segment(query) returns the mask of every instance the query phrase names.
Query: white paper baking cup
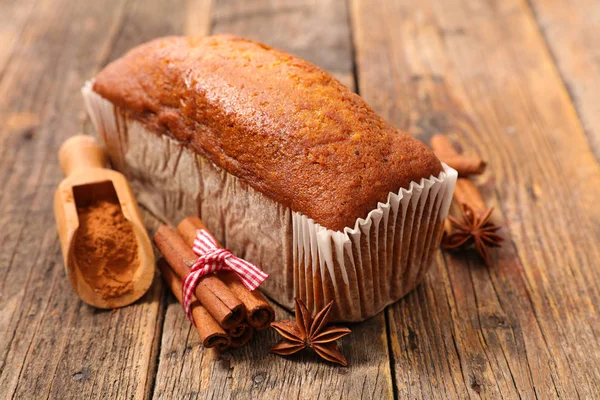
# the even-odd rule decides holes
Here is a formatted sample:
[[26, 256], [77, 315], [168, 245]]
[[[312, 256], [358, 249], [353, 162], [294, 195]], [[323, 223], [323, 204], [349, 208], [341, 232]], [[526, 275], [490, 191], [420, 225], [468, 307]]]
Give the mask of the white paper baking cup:
[[313, 313], [332, 300], [336, 300], [332, 316], [337, 321], [361, 321], [374, 315], [412, 290], [422, 279], [431, 264], [433, 255], [439, 246], [444, 220], [448, 213], [457, 177], [456, 171], [443, 164], [444, 170], [436, 177], [432, 176], [389, 195], [386, 203], [381, 203], [363, 219], [358, 219], [353, 227], [339, 232], [324, 228], [306, 216], [296, 212], [266, 197], [235, 177], [168, 137], [147, 131], [143, 125], [126, 117], [126, 113], [94, 92], [89, 81], [82, 90], [88, 112], [114, 168], [122, 172], [130, 181], [139, 203], [165, 222], [176, 223], [189, 215], [198, 215], [218, 240], [237, 255], [257, 265], [271, 276], [262, 285], [261, 290], [281, 304], [292, 309], [294, 297], [302, 298]]

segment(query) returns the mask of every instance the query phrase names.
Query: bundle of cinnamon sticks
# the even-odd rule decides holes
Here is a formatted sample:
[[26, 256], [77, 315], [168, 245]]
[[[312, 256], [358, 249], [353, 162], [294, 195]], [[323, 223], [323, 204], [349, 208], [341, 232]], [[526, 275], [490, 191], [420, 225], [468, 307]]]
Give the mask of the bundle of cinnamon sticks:
[[481, 194], [477, 187], [467, 176], [478, 175], [484, 172], [487, 163], [476, 156], [465, 155], [457, 152], [449, 138], [441, 133], [432, 137], [431, 146], [437, 157], [442, 161], [457, 170], [459, 176], [457, 180], [454, 195], [455, 200], [460, 206], [463, 214], [459, 219], [449, 215], [445, 222], [443, 246], [447, 249], [456, 249], [470, 247], [474, 247], [484, 261], [486, 265], [490, 265], [491, 261], [488, 249], [492, 247], [499, 247], [504, 238], [495, 233], [502, 227], [494, 223], [493, 208], [487, 207]]
[[455, 150], [453, 145], [449, 138], [442, 134], [436, 134], [431, 139], [431, 146], [435, 154], [440, 160], [456, 170], [461, 178], [470, 175], [479, 175], [484, 172], [488, 163], [477, 156], [471, 155], [460, 154]]
[[[221, 350], [243, 346], [253, 337], [254, 331], [267, 329], [274, 318], [274, 311], [262, 294], [257, 289], [250, 293], [235, 273], [228, 271], [220, 271], [205, 276], [201, 279], [194, 292], [191, 307], [191, 311], [203, 345], [208, 348], [214, 347]], [[198, 258], [192, 248], [198, 229], [208, 230], [198, 217], [188, 217], [179, 224], [176, 231], [165, 225], [160, 226], [154, 236], [154, 241], [164, 257], [158, 264], [164, 280], [180, 303], [182, 303], [182, 291], [183, 281]]]
[[456, 151], [453, 144], [447, 136], [442, 134], [436, 134], [431, 139], [431, 147], [435, 154], [440, 160], [456, 170], [459, 175], [454, 194], [455, 200], [461, 205], [466, 204], [478, 212], [484, 212], [487, 208], [481, 195], [477, 188], [468, 177], [472, 175], [480, 175], [486, 170], [487, 163], [477, 156], [461, 154]]

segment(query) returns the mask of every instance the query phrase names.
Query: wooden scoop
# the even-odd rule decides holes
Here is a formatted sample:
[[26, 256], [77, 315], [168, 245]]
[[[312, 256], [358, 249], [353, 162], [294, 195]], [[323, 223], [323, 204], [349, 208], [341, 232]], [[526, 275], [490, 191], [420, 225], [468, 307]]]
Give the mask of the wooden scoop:
[[[100, 308], [115, 308], [129, 305], [144, 295], [152, 283], [154, 272], [154, 254], [133, 193], [125, 177], [118, 172], [105, 168], [106, 160], [102, 149], [92, 137], [84, 135], [77, 135], [67, 140], [59, 149], [59, 160], [61, 168], [66, 177], [60, 184], [55, 192], [54, 205], [55, 216], [67, 275], [71, 285], [79, 297], [88, 304]], [[110, 230], [108, 234], [109, 240], [101, 243], [118, 261], [110, 261], [110, 257], [96, 257], [82, 251], [91, 248], [81, 244], [88, 237], [94, 237], [93, 232], [82, 230], [79, 236], [80, 217], [86, 208], [108, 201], [117, 213], [119, 206], [123, 216], [130, 224], [132, 230], [127, 227], [125, 231], [131, 238], [131, 230], [136, 239], [125, 247], [124, 241], [110, 242]], [[120, 286], [118, 291], [109, 285], [102, 286], [93, 279], [108, 281]], [[127, 253], [136, 260], [132, 263], [119, 258], [121, 253]], [[126, 275], [115, 275], [116, 268], [126, 268]], [[116, 217], [102, 215], [111, 223]], [[112, 225], [103, 223], [103, 229], [111, 229]], [[135, 251], [130, 249], [137, 243], [137, 258]], [[94, 242], [90, 239], [93, 248], [98, 242]], [[119, 214], [120, 221], [127, 225]]]

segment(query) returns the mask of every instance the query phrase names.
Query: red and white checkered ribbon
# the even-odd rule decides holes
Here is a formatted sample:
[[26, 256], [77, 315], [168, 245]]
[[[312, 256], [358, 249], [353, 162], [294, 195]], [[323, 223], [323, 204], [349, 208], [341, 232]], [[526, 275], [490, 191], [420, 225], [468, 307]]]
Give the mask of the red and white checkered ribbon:
[[229, 249], [219, 248], [217, 243], [210, 233], [202, 229], [198, 231], [192, 250], [199, 257], [190, 269], [190, 271], [185, 278], [183, 284], [183, 305], [186, 313], [191, 322], [195, 323], [191, 311], [191, 299], [197, 285], [202, 277], [211, 273], [222, 270], [235, 272], [242, 282], [250, 291], [254, 291], [268, 276], [267, 274], [254, 265], [233, 255]]

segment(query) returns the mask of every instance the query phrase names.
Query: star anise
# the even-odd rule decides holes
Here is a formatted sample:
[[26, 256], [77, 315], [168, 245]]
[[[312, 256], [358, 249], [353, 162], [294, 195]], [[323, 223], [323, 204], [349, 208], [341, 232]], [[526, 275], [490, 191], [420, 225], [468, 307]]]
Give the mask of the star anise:
[[335, 341], [352, 332], [348, 328], [336, 326], [326, 326], [329, 315], [333, 305], [333, 300], [329, 303], [313, 318], [305, 305], [300, 299], [295, 298], [295, 321], [289, 320], [277, 321], [270, 324], [284, 339], [271, 348], [271, 352], [283, 356], [294, 354], [308, 347], [313, 349], [318, 355], [326, 360], [346, 366], [347, 366], [347, 360], [340, 351]]
[[474, 245], [476, 250], [487, 265], [490, 265], [488, 247], [499, 247], [503, 238], [494, 232], [501, 228], [489, 221], [494, 208], [490, 208], [478, 215], [469, 205], [463, 203], [463, 213], [460, 220], [450, 216], [448, 218], [455, 231], [446, 236], [443, 246], [448, 249], [454, 249]]

